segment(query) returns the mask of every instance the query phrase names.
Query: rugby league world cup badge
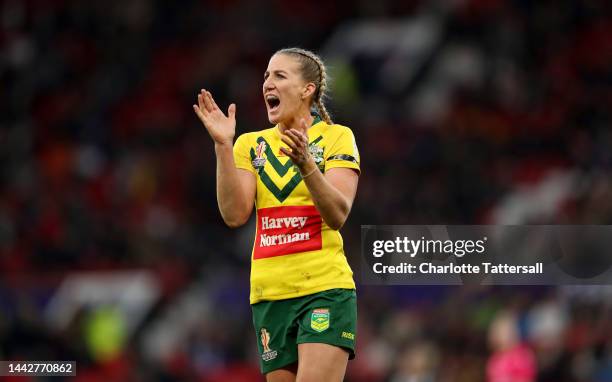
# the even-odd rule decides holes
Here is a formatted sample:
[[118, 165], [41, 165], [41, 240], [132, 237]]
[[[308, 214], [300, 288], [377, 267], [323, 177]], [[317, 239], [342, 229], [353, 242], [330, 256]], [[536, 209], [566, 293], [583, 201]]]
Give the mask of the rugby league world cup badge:
[[255, 151], [256, 155], [254, 159], [252, 160], [252, 164], [254, 168], [259, 170], [259, 169], [263, 168], [266, 162], [266, 158], [264, 158], [264, 153], [267, 147], [265, 142], [261, 141], [257, 146]]
[[260, 337], [263, 349], [262, 358], [265, 361], [269, 361], [275, 359], [277, 356], [277, 352], [276, 350], [272, 350], [269, 345], [271, 338], [270, 334], [267, 330], [266, 328], [261, 328], [260, 333]]

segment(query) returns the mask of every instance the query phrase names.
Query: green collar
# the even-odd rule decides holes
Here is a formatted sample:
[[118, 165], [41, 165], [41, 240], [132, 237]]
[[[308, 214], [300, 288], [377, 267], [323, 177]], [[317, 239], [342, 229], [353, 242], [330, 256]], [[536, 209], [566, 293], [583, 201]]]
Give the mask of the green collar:
[[322, 121], [322, 120], [318, 113], [313, 111], [310, 113], [312, 114], [310, 115], [314, 117], [312, 124], [310, 125], [313, 126]]

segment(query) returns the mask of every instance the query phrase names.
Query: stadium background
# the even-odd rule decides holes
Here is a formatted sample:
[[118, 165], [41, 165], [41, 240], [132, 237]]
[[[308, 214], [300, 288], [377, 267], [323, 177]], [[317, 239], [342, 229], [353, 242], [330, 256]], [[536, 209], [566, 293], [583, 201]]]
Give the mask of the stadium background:
[[[261, 92], [262, 74], [273, 51], [296, 44], [323, 54], [334, 78], [330, 108], [336, 121], [352, 127], [363, 158], [358, 198], [343, 232], [351, 265], [359, 267], [360, 224], [612, 224], [612, 135], [610, 114], [612, 70], [612, 23], [610, 3], [604, 0], [560, 1], [499, 0], [314, 2], [310, 1], [193, 1], [171, 2], [135, 0], [101, 2], [0, 0], [0, 359], [77, 360], [79, 381], [259, 381], [248, 297], [249, 257], [253, 228], [226, 229], [217, 211], [214, 183], [215, 164], [212, 142], [190, 108], [200, 87], [210, 89], [220, 104], [238, 103], [238, 133], [268, 127]], [[491, 349], [487, 339], [494, 317], [507, 310], [515, 312], [520, 336], [537, 354], [539, 382], [612, 381], [612, 292], [608, 286], [574, 287], [359, 287], [358, 358], [350, 363], [346, 381], [483, 381]]]

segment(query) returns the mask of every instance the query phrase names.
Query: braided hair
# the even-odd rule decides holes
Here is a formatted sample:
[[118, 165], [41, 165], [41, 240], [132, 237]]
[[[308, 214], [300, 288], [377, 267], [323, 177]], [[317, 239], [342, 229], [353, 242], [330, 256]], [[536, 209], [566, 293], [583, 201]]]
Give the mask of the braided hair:
[[325, 97], [327, 96], [326, 91], [328, 87], [327, 81], [328, 77], [325, 66], [320, 57], [311, 51], [299, 48], [286, 48], [278, 51], [274, 54], [284, 54], [293, 56], [297, 58], [301, 65], [301, 74], [306, 81], [314, 83], [316, 88], [313, 101], [322, 119], [328, 124], [333, 124], [330, 115], [325, 106], [324, 101]]

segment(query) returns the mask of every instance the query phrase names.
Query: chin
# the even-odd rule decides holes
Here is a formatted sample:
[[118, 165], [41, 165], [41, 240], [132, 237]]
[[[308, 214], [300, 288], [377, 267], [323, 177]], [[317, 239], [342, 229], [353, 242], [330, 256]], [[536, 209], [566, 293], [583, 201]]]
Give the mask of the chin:
[[272, 115], [268, 114], [268, 119], [271, 124], [278, 124], [280, 121], [281, 120], [280, 115]]

